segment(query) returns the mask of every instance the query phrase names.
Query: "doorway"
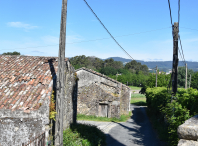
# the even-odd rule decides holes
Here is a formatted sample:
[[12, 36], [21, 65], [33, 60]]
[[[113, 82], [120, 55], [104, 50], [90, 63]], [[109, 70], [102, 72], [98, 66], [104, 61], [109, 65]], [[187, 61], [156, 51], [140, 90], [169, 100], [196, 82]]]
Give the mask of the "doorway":
[[99, 103], [99, 116], [102, 117], [108, 117], [108, 104]]

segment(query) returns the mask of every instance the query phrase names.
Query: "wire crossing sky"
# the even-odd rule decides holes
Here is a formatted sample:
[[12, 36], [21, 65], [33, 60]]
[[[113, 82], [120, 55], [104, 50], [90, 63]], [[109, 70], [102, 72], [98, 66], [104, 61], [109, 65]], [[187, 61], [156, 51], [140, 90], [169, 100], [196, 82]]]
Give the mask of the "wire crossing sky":
[[[129, 0], [122, 1], [116, 0], [86, 0], [91, 7], [100, 19], [123, 48], [136, 60], [153, 61], [165, 61], [172, 60], [173, 45], [172, 34], [172, 29], [170, 26], [170, 14], [168, 1], [148, 0], [143, 0], [139, 1]], [[10, 51], [16, 51], [20, 52], [24, 55], [41, 56], [58, 56], [58, 48], [60, 28], [61, 6], [62, 0], [41, 0], [30, 0], [26, 1], [22, 0], [7, 0], [5, 1], [0, 1], [0, 54]], [[104, 59], [110, 57], [121, 57], [130, 59], [109, 36], [105, 29], [101, 25], [85, 4], [83, 0], [68, 0], [66, 39], [66, 57], [72, 57], [78, 55], [95, 56]], [[198, 4], [197, 0], [180, 1], [180, 11], [178, 0], [169, 0], [171, 9], [172, 19], [172, 23], [179, 21], [179, 31], [182, 41], [182, 47], [185, 58], [185, 61], [198, 61], [197, 55], [198, 53], [198, 25], [198, 10], [197, 8]]]

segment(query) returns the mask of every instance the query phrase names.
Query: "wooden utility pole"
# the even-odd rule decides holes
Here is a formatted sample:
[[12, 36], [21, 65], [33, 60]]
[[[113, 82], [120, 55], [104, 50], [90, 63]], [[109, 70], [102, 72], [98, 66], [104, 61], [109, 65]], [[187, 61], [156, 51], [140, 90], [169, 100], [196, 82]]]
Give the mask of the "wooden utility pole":
[[187, 89], [187, 63], [185, 64], [186, 66], [186, 71], [185, 84], [185, 89]]
[[157, 65], [156, 67], [156, 88], [157, 86]]
[[177, 80], [178, 65], [178, 35], [179, 31], [178, 26], [178, 22], [175, 22], [173, 26], [173, 62], [172, 77], [172, 91], [174, 94], [175, 95], [177, 91], [177, 82], [178, 78]]
[[191, 80], [191, 76], [190, 74], [189, 84], [189, 88], [190, 88]]
[[59, 44], [58, 69], [57, 76], [56, 93], [56, 112], [57, 112], [56, 116], [55, 133], [55, 145], [58, 146], [63, 146], [63, 102], [65, 90], [65, 64], [65, 52], [66, 34], [66, 25], [67, 7], [67, 0], [62, 0], [62, 4], [61, 19], [60, 33]]

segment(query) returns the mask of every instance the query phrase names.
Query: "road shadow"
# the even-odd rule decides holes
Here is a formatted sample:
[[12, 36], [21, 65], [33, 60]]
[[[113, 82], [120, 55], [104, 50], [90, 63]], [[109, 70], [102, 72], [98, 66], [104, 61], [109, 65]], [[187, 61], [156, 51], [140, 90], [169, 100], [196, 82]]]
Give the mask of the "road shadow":
[[[153, 129], [151, 124], [146, 114], [146, 111], [147, 107], [140, 107], [136, 106], [134, 107], [132, 112], [133, 114], [130, 119], [126, 122], [120, 123], [116, 123], [119, 125], [110, 130], [110, 134], [114, 134], [113, 135], [122, 133], [123, 135], [125, 132], [126, 136], [122, 136], [122, 135], [119, 137], [126, 137], [125, 141], [125, 145], [130, 145], [153, 146], [165, 146], [164, 144], [160, 142], [154, 130]], [[122, 141], [122, 139], [119, 140]], [[115, 136], [118, 137], [120, 136]], [[119, 144], [118, 146], [120, 146]]]
[[72, 124], [71, 123], [70, 128], [73, 132], [77, 132], [79, 133], [81, 138], [86, 139], [89, 141], [91, 146], [106, 146], [106, 139], [109, 138], [109, 140], [114, 141], [117, 145], [114, 146], [120, 145], [118, 146], [124, 146], [124, 145], [120, 143], [116, 140], [114, 139], [109, 135], [107, 135], [99, 129], [98, 130], [97, 126], [88, 124], [75, 123], [77, 124]]

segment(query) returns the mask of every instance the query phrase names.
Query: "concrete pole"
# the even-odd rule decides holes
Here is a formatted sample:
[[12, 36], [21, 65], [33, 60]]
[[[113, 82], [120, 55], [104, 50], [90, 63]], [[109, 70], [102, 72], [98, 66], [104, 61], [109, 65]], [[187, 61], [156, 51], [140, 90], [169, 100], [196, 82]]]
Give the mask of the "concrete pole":
[[186, 64], [186, 72], [185, 85], [185, 89], [187, 89], [187, 62]]
[[57, 112], [56, 116], [55, 133], [55, 145], [58, 146], [63, 146], [63, 101], [65, 94], [65, 65], [66, 67], [65, 60], [65, 52], [66, 34], [66, 25], [67, 7], [67, 0], [62, 0], [62, 4], [61, 19], [60, 33], [59, 44], [59, 50], [58, 67], [57, 77], [56, 94], [56, 112]]
[[189, 88], [190, 88], [191, 80], [191, 74], [190, 76], [189, 84]]
[[157, 65], [156, 67], [156, 88], [157, 86]]

